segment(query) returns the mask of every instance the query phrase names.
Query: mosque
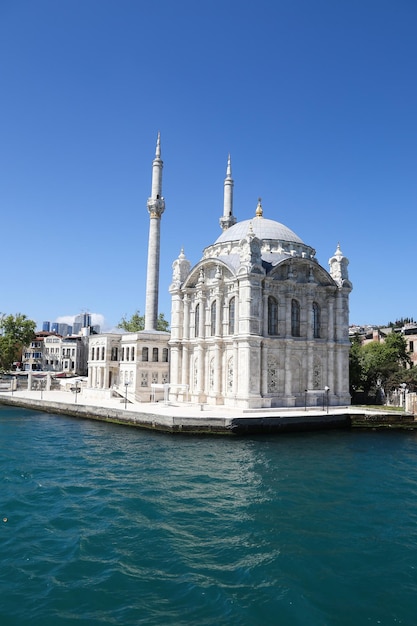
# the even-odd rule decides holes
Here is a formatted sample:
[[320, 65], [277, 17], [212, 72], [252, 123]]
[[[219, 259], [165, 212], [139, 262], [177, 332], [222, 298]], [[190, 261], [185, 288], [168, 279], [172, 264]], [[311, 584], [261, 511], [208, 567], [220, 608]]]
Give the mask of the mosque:
[[319, 406], [325, 397], [329, 406], [350, 405], [349, 382], [349, 295], [353, 287], [348, 277], [348, 259], [343, 255], [339, 245], [329, 261], [329, 272], [318, 263], [314, 250], [285, 225], [266, 217], [260, 198], [252, 219], [238, 222], [233, 211], [233, 182], [230, 155], [228, 159], [224, 187], [223, 213], [220, 219], [221, 233], [215, 242], [204, 249], [201, 260], [192, 268], [182, 249], [174, 263], [170, 291], [172, 300], [170, 333], [157, 331], [160, 242], [160, 225], [165, 206], [162, 190], [162, 173], [161, 145], [159, 134], [152, 168], [152, 186], [147, 205], [150, 219], [146, 293], [145, 330], [136, 333], [96, 335], [89, 338], [89, 392], [118, 393], [132, 400], [147, 401], [155, 399], [155, 390], [164, 389], [171, 402], [216, 405], [246, 409], [282, 407]]

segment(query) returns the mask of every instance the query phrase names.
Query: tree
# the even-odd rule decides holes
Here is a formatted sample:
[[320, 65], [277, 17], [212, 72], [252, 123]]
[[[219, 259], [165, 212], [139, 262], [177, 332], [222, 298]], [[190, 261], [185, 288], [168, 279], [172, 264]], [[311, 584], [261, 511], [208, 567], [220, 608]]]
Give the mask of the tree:
[[352, 393], [359, 389], [362, 389], [363, 381], [363, 369], [362, 348], [361, 339], [357, 333], [351, 340], [351, 347], [349, 355], [349, 377], [351, 393]]
[[0, 314], [0, 371], [9, 371], [15, 361], [21, 360], [22, 349], [29, 344], [35, 337], [35, 333], [36, 323], [32, 320], [28, 319], [25, 315], [19, 313], [15, 315], [11, 315]]
[[[367, 397], [377, 397], [383, 388], [387, 393], [398, 386], [398, 381], [407, 382], [409, 376], [407, 372], [411, 371], [406, 369], [411, 363], [407, 350], [407, 343], [401, 334], [393, 332], [388, 334], [384, 342], [371, 342], [362, 346], [359, 337], [353, 339], [350, 352], [350, 383], [353, 391], [362, 390]], [[410, 381], [414, 379], [410, 376]]]
[[[145, 316], [140, 314], [138, 309], [129, 320], [125, 315], [116, 327], [126, 331], [127, 332], [138, 332], [145, 329]], [[163, 313], [159, 313], [157, 321], [157, 331], [169, 331], [169, 322], [165, 318]]]

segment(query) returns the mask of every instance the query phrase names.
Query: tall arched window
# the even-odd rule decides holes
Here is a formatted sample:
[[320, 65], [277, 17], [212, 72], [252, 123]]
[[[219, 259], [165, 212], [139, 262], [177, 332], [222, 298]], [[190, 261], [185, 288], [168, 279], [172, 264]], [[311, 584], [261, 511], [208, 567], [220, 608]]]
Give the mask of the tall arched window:
[[142, 350], [142, 361], [144, 362], [148, 362], [148, 347], [143, 347]]
[[162, 361], [164, 362], [168, 362], [168, 348], [163, 348], [163, 354]]
[[92, 347], [91, 352], [91, 360], [94, 360], [94, 351], [95, 351], [94, 347]]
[[154, 347], [153, 350], [153, 354], [152, 358], [153, 362], [158, 362], [158, 348]]
[[132, 347], [131, 350], [131, 360], [134, 361], [135, 359], [135, 347]]
[[130, 347], [126, 347], [126, 361], [129, 361], [130, 353]]
[[218, 302], [214, 301], [211, 306], [211, 336], [215, 336], [216, 332], [216, 327], [217, 307], [217, 303]]
[[195, 337], [198, 337], [199, 335], [199, 329], [200, 309], [200, 304], [197, 304], [195, 308], [195, 313], [194, 317], [195, 319], [194, 323], [195, 327]]
[[278, 335], [278, 302], [274, 297], [270, 296], [268, 298], [268, 335]]
[[300, 306], [297, 300], [293, 299], [291, 305], [291, 332], [292, 336], [296, 337], [300, 337]]
[[320, 316], [321, 318], [320, 311], [320, 306], [315, 302], [313, 302], [312, 311], [313, 334], [314, 339], [315, 338], [319, 338], [320, 336]]
[[235, 297], [233, 297], [229, 302], [229, 334], [232, 335], [235, 333]]

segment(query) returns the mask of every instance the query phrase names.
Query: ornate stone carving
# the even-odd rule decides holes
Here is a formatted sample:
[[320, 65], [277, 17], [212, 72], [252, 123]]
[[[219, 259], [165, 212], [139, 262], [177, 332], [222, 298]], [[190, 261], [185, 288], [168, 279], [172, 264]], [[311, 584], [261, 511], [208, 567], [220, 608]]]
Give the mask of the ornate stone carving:
[[165, 209], [165, 202], [163, 198], [148, 198], [147, 204], [147, 208], [150, 215], [150, 217], [154, 217], [159, 218], [161, 217]]
[[190, 270], [190, 262], [186, 259], [183, 248], [181, 251], [177, 259], [173, 262], [172, 267], [173, 271], [172, 278], [172, 287], [179, 288], [184, 281], [188, 274]]
[[268, 361], [267, 376], [267, 393], [273, 393], [277, 392], [278, 388], [278, 368], [277, 364], [276, 359], [271, 359]]
[[210, 391], [213, 391], [214, 390], [215, 370], [214, 362], [214, 358], [211, 358], [209, 368], [209, 387]]
[[316, 357], [314, 358], [313, 367], [313, 389], [321, 389], [322, 387], [322, 371], [321, 364], [320, 360]]
[[230, 357], [227, 364], [227, 390], [228, 394], [232, 394], [233, 390], [234, 376], [234, 366], [233, 357]]

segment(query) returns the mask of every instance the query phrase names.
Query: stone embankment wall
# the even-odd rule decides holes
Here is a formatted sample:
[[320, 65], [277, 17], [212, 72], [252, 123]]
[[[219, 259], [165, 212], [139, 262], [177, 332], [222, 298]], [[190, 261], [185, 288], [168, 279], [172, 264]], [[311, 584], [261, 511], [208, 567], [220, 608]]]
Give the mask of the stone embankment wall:
[[404, 429], [408, 430], [417, 428], [417, 422], [415, 416], [412, 414], [399, 412], [397, 413], [375, 413], [353, 414], [350, 416], [351, 426], [354, 428], [363, 428], [400, 429]]

